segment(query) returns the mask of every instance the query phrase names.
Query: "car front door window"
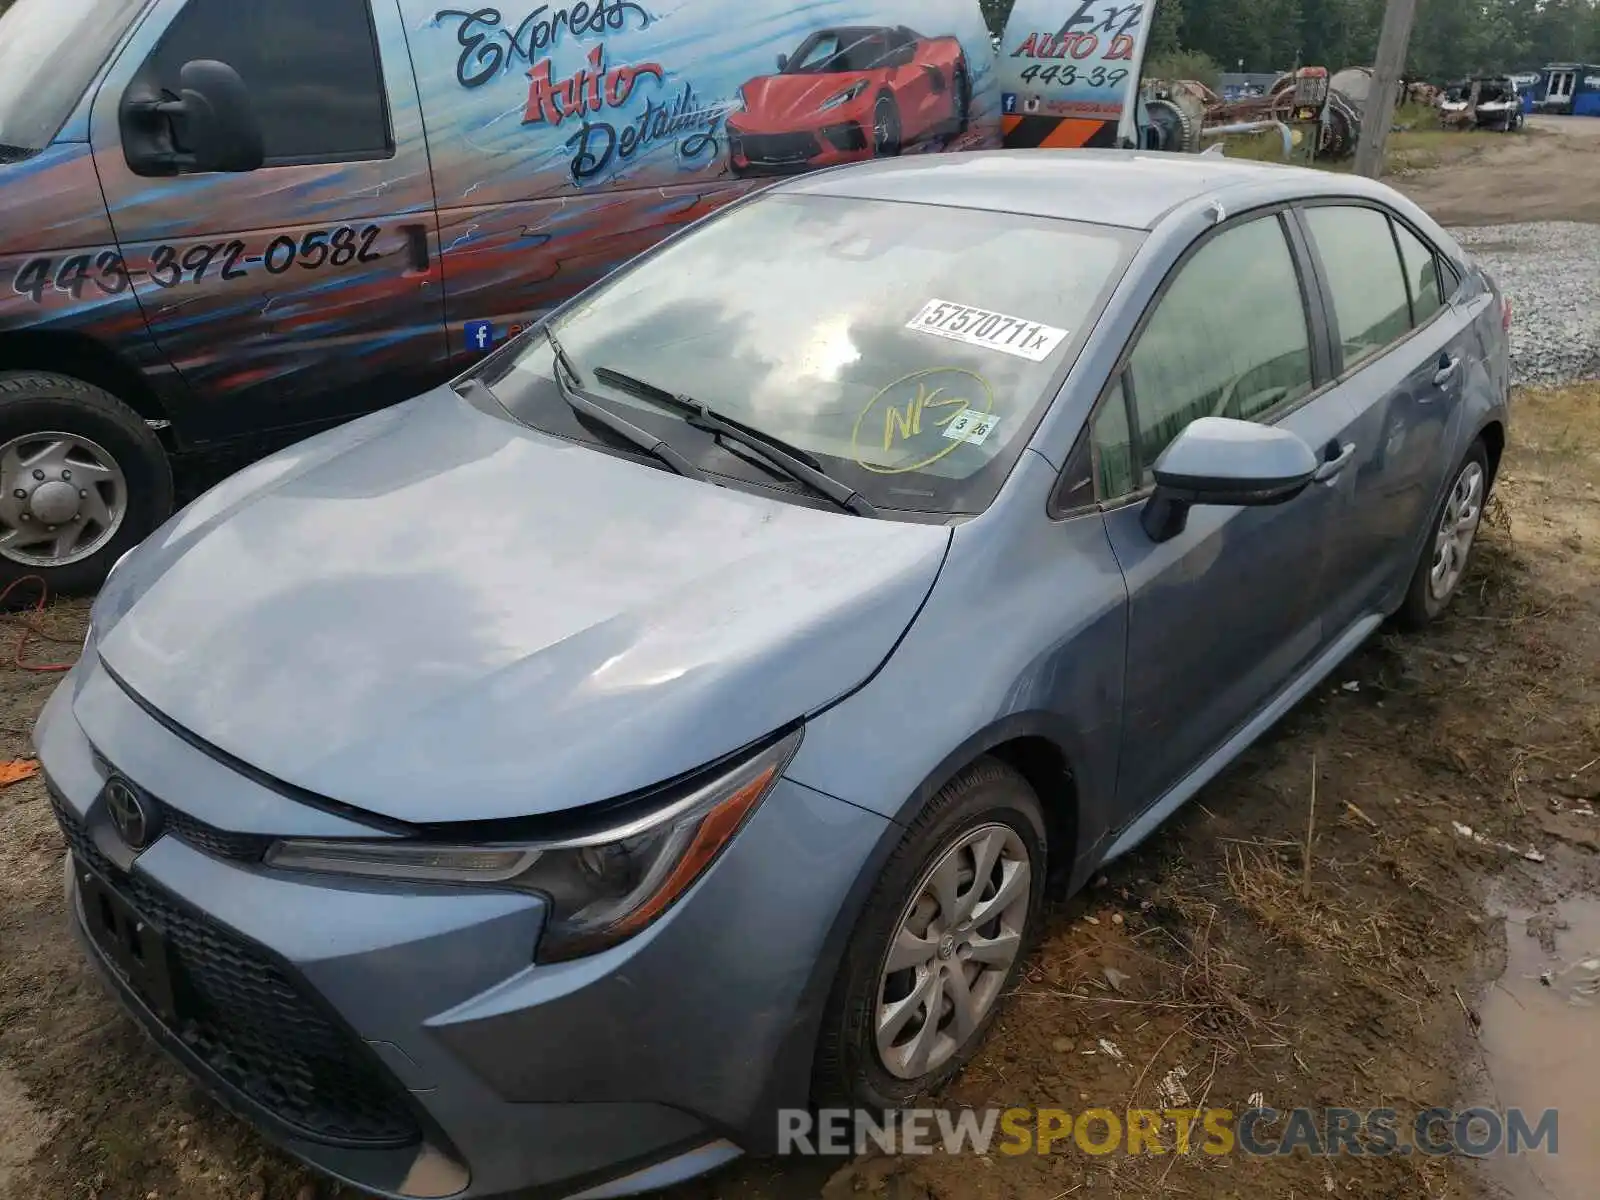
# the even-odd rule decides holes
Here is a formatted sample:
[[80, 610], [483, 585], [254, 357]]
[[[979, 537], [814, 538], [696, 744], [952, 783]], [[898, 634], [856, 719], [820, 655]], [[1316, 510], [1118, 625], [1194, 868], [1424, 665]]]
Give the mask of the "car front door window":
[[1107, 417], [1106, 408], [1121, 401], [1121, 385], [1101, 408], [1094, 429], [1102, 486], [1116, 486], [1119, 479], [1145, 486], [1152, 482], [1151, 467], [1170, 441], [1197, 417], [1216, 416], [1255, 420], [1307, 395], [1313, 385], [1310, 339], [1299, 277], [1279, 217], [1267, 215], [1224, 230], [1207, 240], [1181, 268], [1138, 338], [1129, 365], [1137, 427], [1132, 440], [1137, 462], [1123, 469], [1127, 453], [1115, 443], [1129, 436], [1125, 418]]

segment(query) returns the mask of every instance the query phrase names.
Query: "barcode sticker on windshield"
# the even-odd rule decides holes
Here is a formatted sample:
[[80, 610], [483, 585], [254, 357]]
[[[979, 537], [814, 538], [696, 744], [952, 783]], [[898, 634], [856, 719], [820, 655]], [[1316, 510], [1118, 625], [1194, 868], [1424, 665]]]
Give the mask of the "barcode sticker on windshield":
[[1038, 362], [1044, 360], [1067, 336], [1068, 331], [1017, 317], [947, 301], [934, 299], [928, 302], [906, 325], [907, 329], [990, 349]]
[[982, 412], [969, 407], [964, 409], [946, 424], [943, 430], [943, 437], [953, 440], [961, 440], [974, 445], [982, 445], [999, 421], [997, 414]]

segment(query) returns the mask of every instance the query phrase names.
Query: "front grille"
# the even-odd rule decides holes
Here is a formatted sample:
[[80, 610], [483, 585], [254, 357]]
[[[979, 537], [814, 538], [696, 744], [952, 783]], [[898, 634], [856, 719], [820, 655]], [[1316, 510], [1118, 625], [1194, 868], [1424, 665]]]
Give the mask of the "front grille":
[[163, 803], [161, 809], [165, 825], [173, 835], [214, 857], [243, 861], [260, 861], [273, 840], [269, 837], [221, 830]]
[[143, 915], [163, 929], [174, 963], [174, 1000], [177, 1016], [171, 1031], [218, 1076], [302, 1136], [318, 1141], [369, 1146], [406, 1146], [420, 1139], [420, 1131], [400, 1087], [369, 1056], [365, 1047], [310, 998], [256, 946], [145, 881], [118, 871], [95, 846], [90, 832], [53, 796], [57, 819], [75, 856], [127, 898]]
[[802, 163], [808, 161], [819, 152], [818, 142], [810, 132], [763, 134], [745, 134], [740, 142], [746, 158], [753, 163], [775, 164]]
[[837, 150], [848, 152], [860, 151], [866, 149], [867, 143], [865, 132], [859, 123], [850, 122], [845, 124], [826, 126], [820, 132]]

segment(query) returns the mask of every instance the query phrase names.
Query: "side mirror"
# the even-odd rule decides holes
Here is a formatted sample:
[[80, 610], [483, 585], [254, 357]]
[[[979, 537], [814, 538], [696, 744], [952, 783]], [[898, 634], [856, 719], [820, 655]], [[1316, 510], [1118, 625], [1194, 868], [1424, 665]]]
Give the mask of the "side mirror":
[[1176, 536], [1185, 528], [1189, 509], [1196, 504], [1228, 506], [1260, 506], [1280, 504], [1295, 498], [1312, 482], [1318, 469], [1316, 455], [1308, 444], [1292, 432], [1272, 426], [1228, 418], [1206, 417], [1194, 420], [1179, 433], [1154, 464], [1155, 489], [1141, 515], [1142, 526], [1153, 541], [1161, 542]]
[[131, 167], [141, 175], [171, 175], [183, 170], [198, 172], [252, 172], [264, 162], [263, 135], [246, 87], [237, 72], [227, 64], [212, 60], [195, 60], [185, 64], [180, 71], [178, 101], [130, 92], [123, 102], [121, 117], [125, 154]]
[[776, 62], [777, 71], [780, 73], [785, 72], [789, 64], [789, 57], [785, 54], [781, 53], [777, 55]]

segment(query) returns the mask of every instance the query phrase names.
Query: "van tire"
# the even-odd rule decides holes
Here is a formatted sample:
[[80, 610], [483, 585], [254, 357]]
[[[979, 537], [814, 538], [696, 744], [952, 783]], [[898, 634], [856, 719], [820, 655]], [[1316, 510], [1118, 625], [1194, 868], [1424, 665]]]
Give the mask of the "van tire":
[[[995, 758], [984, 756], [944, 785], [912, 821], [881, 871], [847, 945], [827, 1001], [813, 1063], [812, 1100], [820, 1107], [864, 1108], [877, 1111], [908, 1106], [952, 1078], [979, 1049], [988, 1030], [1021, 973], [1040, 926], [1047, 866], [1047, 827], [1038, 796], [1019, 772]], [[1017, 927], [1015, 958], [986, 985], [998, 985], [991, 1003], [969, 1033], [941, 1062], [929, 1062], [927, 1070], [892, 1070], [877, 1046], [874, 1020], [892, 982], [888, 956], [908, 914], [921, 913], [930, 873], [969, 839], [988, 837], [993, 831], [1006, 843], [994, 862], [1029, 862], [1027, 900], [1016, 895], [991, 929], [973, 929], [970, 917], [956, 932], [997, 937], [1002, 921]], [[947, 957], [941, 937], [941, 970], [959, 969], [968, 951], [961, 947]], [[921, 934], [932, 937], [932, 925]]]
[[[50, 594], [82, 594], [95, 592], [120, 556], [147, 537], [173, 511], [174, 487], [171, 466], [159, 438], [138, 413], [104, 389], [68, 375], [42, 371], [17, 370], [0, 372], [0, 538], [13, 529], [29, 527], [46, 504], [61, 511], [63, 489], [58, 484], [70, 479], [72, 465], [98, 461], [112, 472], [95, 487], [101, 493], [102, 512], [111, 516], [109, 537], [98, 536], [106, 525], [82, 511], [73, 518], [89, 521], [81, 545], [60, 555], [60, 564], [51, 563], [52, 547], [38, 544], [11, 551], [0, 547], [0, 589], [28, 575], [41, 578]], [[21, 474], [14, 465], [8, 477], [6, 448], [14, 447], [37, 460], [49, 434], [64, 434], [72, 446], [68, 458]], [[15, 493], [43, 486], [37, 478], [39, 470], [48, 470], [44, 483], [57, 483], [53, 495], [21, 498]], [[31, 446], [22, 439], [38, 436], [40, 447]]]

